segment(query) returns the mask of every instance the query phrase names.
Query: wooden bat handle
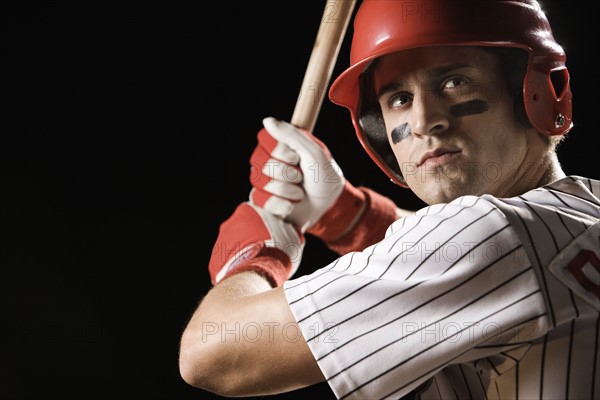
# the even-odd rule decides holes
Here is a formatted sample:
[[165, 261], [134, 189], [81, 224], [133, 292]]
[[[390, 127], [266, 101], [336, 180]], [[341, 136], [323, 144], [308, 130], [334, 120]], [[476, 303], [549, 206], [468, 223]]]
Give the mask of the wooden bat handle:
[[348, 25], [351, 18], [356, 0], [327, 0], [325, 8], [300, 91], [291, 120], [291, 124], [312, 132], [314, 128], [338, 55]]

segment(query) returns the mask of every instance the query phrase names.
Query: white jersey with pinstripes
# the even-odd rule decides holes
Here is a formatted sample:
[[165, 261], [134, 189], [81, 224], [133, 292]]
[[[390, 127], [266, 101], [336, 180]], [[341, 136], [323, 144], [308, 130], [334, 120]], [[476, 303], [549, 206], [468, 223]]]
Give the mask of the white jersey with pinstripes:
[[388, 229], [384, 240], [360, 252], [349, 253], [311, 274], [287, 281], [284, 288], [291, 309], [313, 354], [337, 399], [398, 399], [412, 392], [422, 399], [600, 399], [600, 222], [600, 181], [571, 176], [514, 198], [500, 199], [490, 196], [463, 196], [450, 203], [425, 207], [414, 215], [394, 222]]

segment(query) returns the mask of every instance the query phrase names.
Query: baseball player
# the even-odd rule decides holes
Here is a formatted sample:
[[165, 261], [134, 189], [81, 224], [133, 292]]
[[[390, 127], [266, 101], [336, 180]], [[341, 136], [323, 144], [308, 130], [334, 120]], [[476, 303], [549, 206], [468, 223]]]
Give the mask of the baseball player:
[[[222, 224], [208, 268], [214, 287], [204, 296], [181, 336], [180, 373], [189, 384], [226, 396], [250, 396], [282, 393], [326, 381], [338, 399], [398, 399], [410, 394], [423, 399], [600, 399], [600, 182], [580, 176], [566, 176], [557, 158], [555, 147], [573, 127], [571, 95], [565, 52], [555, 40], [541, 5], [535, 1], [396, 1], [364, 0], [355, 16], [350, 65], [331, 85], [329, 98], [349, 110], [360, 144], [379, 167], [398, 187], [410, 189], [428, 205], [414, 212], [399, 208], [393, 201], [365, 187], [353, 186], [344, 176], [328, 148], [312, 134], [273, 117], [265, 118], [251, 160], [251, 193]], [[327, 265], [308, 266], [311, 274], [298, 273], [308, 233], [320, 238], [341, 257]]]

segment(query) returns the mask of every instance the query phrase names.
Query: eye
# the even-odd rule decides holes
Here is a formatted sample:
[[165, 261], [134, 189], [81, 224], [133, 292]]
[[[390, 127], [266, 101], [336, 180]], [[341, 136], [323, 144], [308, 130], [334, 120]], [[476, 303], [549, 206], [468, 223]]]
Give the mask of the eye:
[[461, 86], [464, 86], [468, 82], [466, 78], [462, 77], [452, 77], [444, 82], [443, 87], [445, 89], [455, 89]]
[[466, 78], [462, 76], [453, 76], [453, 77], [446, 79], [442, 84], [442, 90], [445, 91], [455, 91], [459, 89], [464, 90], [468, 87], [469, 80]]
[[441, 88], [441, 92], [443, 97], [453, 102], [457, 102], [466, 101], [470, 99], [473, 95], [473, 87], [470, 80], [462, 76], [453, 76], [443, 81]]
[[386, 102], [389, 109], [393, 109], [401, 107], [405, 104], [412, 100], [412, 95], [406, 92], [401, 92], [393, 95], [388, 98], [387, 102]]

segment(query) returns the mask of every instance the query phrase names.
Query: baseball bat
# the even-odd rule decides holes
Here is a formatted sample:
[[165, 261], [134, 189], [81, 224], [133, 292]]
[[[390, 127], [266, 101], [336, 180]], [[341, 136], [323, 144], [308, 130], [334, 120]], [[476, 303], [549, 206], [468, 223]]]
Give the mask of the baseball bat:
[[329, 82], [355, 5], [356, 0], [328, 0], [326, 4], [303, 80], [300, 91], [290, 123], [311, 133], [316, 123]]

